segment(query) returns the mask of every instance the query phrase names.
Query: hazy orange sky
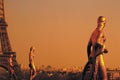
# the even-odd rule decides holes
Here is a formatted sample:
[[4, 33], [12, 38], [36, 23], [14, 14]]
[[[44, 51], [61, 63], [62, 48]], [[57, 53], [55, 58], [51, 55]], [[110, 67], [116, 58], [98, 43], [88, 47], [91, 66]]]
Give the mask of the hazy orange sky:
[[96, 27], [96, 21], [98, 16], [102, 15], [106, 17], [107, 19], [107, 23], [105, 29], [105, 34], [107, 38], [107, 40], [106, 45], [109, 51], [109, 54], [105, 55], [104, 55], [106, 67], [116, 67], [120, 66], [120, 61], [119, 63], [120, 57], [120, 41], [120, 21], [120, 0], [5, 0], [5, 6], [6, 20], [9, 26], [8, 27], [9, 36], [13, 50], [17, 53], [17, 59], [20, 64], [28, 65], [28, 55], [30, 46], [34, 46], [36, 47], [35, 56], [35, 62], [37, 66], [42, 65], [62, 66], [84, 66], [87, 60], [87, 54], [86, 49], [88, 41], [92, 32]]

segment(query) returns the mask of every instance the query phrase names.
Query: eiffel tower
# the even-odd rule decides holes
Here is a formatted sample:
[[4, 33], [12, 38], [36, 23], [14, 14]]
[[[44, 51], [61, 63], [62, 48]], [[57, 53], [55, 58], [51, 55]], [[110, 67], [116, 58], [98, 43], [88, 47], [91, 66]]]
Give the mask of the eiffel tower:
[[[12, 51], [12, 47], [11, 47], [8, 35], [7, 30], [8, 23], [7, 25], [5, 18], [4, 5], [4, 0], [0, 0], [0, 67], [1, 67], [7, 70], [9, 74], [10, 75], [11, 75], [10, 66], [9, 67], [10, 62], [8, 61], [11, 57], [12, 61], [13, 67], [14, 72], [17, 77], [17, 80], [22, 80], [21, 77], [21, 71], [16, 59], [16, 53]], [[10, 56], [13, 55], [12, 57]]]

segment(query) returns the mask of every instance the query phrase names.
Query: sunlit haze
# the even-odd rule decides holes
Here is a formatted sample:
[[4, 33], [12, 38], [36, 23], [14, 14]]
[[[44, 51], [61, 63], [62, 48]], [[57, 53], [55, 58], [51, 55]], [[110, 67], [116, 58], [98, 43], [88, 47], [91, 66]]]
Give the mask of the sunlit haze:
[[28, 58], [29, 48], [32, 46], [36, 47], [35, 52], [35, 63], [37, 66], [44, 65], [50, 65], [58, 67], [79, 66], [84, 66], [87, 60], [87, 52], [86, 50], [87, 44], [92, 32], [96, 27], [97, 21], [97, 17], [102, 15], [106, 17], [107, 19], [106, 27], [105, 27], [104, 31], [107, 38], [106, 45], [109, 51], [109, 53], [104, 55], [105, 63], [106, 67], [116, 67], [120, 66], [120, 49], [119, 51], [120, 43], [120, 30], [120, 4], [120, 0], [5, 0], [5, 13], [6, 21], [8, 24], [8, 28], [9, 37], [11, 44], [12, 48], [17, 54], [17, 60], [19, 64], [29, 65], [28, 64]]

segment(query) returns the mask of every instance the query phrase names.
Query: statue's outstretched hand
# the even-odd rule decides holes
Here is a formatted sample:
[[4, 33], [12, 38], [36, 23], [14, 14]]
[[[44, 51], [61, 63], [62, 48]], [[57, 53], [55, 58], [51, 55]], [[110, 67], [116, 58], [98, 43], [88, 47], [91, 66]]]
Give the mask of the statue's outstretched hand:
[[105, 48], [103, 52], [105, 53], [108, 53], [108, 50], [106, 49]]

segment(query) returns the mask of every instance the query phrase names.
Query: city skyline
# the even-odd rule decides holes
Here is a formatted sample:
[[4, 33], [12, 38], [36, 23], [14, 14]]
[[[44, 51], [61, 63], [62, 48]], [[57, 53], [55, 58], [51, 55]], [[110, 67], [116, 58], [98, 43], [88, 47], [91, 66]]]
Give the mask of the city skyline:
[[13, 49], [17, 54], [17, 60], [20, 64], [24, 64], [27, 65], [28, 63], [28, 58], [29, 48], [34, 45], [36, 49], [35, 54], [35, 61], [36, 65], [42, 65], [63, 66], [84, 66], [87, 61], [87, 53], [86, 49], [88, 41], [92, 31], [96, 28], [97, 17], [101, 15], [105, 16], [107, 19], [107, 21], [105, 29], [105, 34], [107, 38], [106, 45], [109, 51], [109, 53], [104, 55], [105, 63], [106, 67], [110, 67], [119, 66], [119, 48], [120, 44], [119, 42], [120, 38], [119, 33], [119, 25], [120, 25], [119, 21], [120, 17], [119, 12], [120, 14], [119, 7], [119, 0], [114, 1], [110, 0], [102, 1], [104, 2], [100, 1], [75, 0], [74, 1], [70, 0], [50, 0], [52, 1], [46, 0], [40, 0], [35, 1], [31, 0], [22, 0], [18, 1], [10, 0], [5, 0], [5, 9], [6, 21], [8, 24], [8, 31], [11, 44], [11, 45]]

